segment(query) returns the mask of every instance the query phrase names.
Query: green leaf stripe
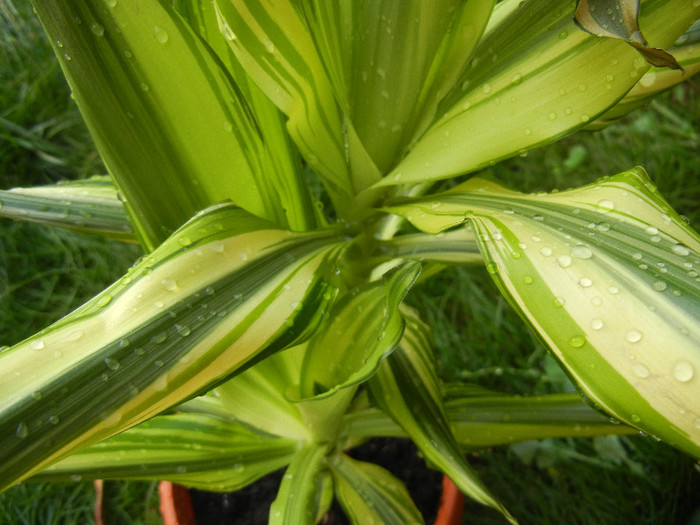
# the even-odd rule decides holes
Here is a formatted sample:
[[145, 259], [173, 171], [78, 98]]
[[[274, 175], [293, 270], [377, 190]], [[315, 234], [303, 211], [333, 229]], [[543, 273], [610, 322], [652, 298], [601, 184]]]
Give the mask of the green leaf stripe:
[[168, 480], [205, 490], [226, 491], [237, 490], [270, 472], [278, 469], [289, 463], [298, 446], [295, 441], [263, 434], [238, 423], [209, 415], [179, 413], [172, 415], [161, 415], [69, 456], [34, 476], [32, 480], [63, 480], [79, 477], [85, 479], [115, 479]]
[[28, 221], [63, 227], [80, 231], [100, 234], [107, 237], [125, 241], [137, 242], [116, 188], [109, 177], [95, 176], [87, 180], [61, 183], [54, 185], [29, 188], [14, 188], [8, 191], [0, 190], [0, 216], [18, 220]]
[[581, 188], [552, 194], [524, 195], [476, 178], [431, 201], [396, 209], [419, 227], [434, 231], [469, 220], [484, 255], [487, 268], [513, 306], [541, 337], [593, 403], [619, 419], [692, 454], [700, 455], [700, 399], [696, 387], [700, 370], [700, 332], [698, 322], [700, 310], [700, 282], [697, 269], [700, 264], [700, 239], [660, 196], [644, 172], [639, 168]]
[[0, 390], [6, 402], [1, 411], [2, 456], [0, 478], [7, 485], [67, 453], [115, 434], [221, 381], [235, 371], [302, 338], [308, 328], [316, 322], [329, 295], [318, 271], [336, 243], [333, 233], [297, 234], [271, 228], [269, 224], [231, 205], [220, 205], [192, 220], [159, 249], [131, 269], [124, 278], [72, 314], [36, 336], [0, 353]]

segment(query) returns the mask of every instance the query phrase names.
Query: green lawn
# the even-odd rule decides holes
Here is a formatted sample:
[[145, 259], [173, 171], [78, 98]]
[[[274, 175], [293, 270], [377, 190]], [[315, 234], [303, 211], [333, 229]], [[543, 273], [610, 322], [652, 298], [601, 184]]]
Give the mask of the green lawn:
[[[568, 439], [525, 443], [471, 455], [472, 462], [488, 484], [522, 524], [659, 525], [690, 525], [689, 516], [699, 504], [700, 474], [693, 460], [650, 438], [643, 436], [626, 438]], [[692, 79], [621, 122], [596, 134], [581, 132], [558, 143], [493, 167], [492, 174], [519, 190], [536, 191], [571, 187], [642, 164], [673, 206], [697, 229], [700, 217], [700, 86]], [[49, 46], [25, 2], [2, 1], [0, 9], [0, 188], [41, 184], [105, 172], [75, 108]], [[417, 289], [409, 300], [424, 313], [432, 326], [443, 379], [462, 380], [517, 394], [569, 391], [574, 388], [531, 333], [498, 295], [485, 270], [478, 268], [452, 268]], [[0, 345], [10, 345], [46, 326], [119, 277], [140, 254], [137, 247], [36, 225], [1, 220], [0, 229]], [[92, 522], [93, 489], [91, 482], [75, 481], [58, 484], [25, 483], [0, 495], [0, 522], [4, 524], [83, 524]], [[108, 485], [108, 500], [114, 523], [154, 523], [155, 507], [153, 483], [115, 483]], [[506, 523], [499, 515], [468, 501], [464, 523], [489, 524]]]

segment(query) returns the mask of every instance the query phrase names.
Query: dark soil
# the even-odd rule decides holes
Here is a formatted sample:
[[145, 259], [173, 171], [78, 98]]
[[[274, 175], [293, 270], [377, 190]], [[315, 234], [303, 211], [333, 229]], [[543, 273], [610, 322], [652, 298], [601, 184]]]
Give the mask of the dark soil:
[[[442, 473], [426, 467], [424, 460], [417, 455], [415, 445], [409, 440], [381, 438], [376, 438], [349, 452], [353, 458], [374, 463], [384, 467], [405, 483], [416, 505], [423, 515], [426, 523], [432, 523], [437, 513], [441, 491]], [[276, 495], [283, 474], [282, 470], [264, 477], [252, 484], [238, 491], [224, 494], [190, 490], [193, 505], [198, 525], [264, 525], [268, 523], [269, 507]], [[335, 501], [324, 522], [327, 525], [345, 525], [349, 523], [338, 503]]]

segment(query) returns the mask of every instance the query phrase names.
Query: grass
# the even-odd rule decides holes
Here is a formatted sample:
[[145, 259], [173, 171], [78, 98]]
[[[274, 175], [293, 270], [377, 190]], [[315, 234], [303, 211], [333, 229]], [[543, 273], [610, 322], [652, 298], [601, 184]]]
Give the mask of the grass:
[[[647, 525], [688, 525], [700, 491], [700, 475], [692, 459], [644, 436], [630, 438], [566, 439], [531, 442], [480, 452], [469, 457], [479, 474], [522, 524]], [[700, 219], [700, 87], [691, 80], [614, 126], [593, 134], [584, 132], [493, 167], [491, 171], [498, 179], [524, 192], [572, 187], [642, 163], [668, 200], [697, 230]], [[76, 110], [48, 43], [26, 4], [5, 0], [0, 6], [0, 94], [0, 187], [43, 184], [105, 172]], [[433, 330], [441, 377], [445, 380], [475, 382], [487, 387], [518, 394], [570, 391], [574, 388], [540, 344], [499, 295], [483, 268], [452, 267], [416, 289], [409, 300], [422, 311]], [[56, 320], [118, 277], [140, 253], [136, 247], [112, 243], [100, 238], [5, 220], [0, 222], [0, 344], [13, 344]], [[65, 483], [23, 483], [0, 495], [0, 514], [3, 524], [82, 524], [91, 522], [94, 494], [91, 482], [77, 481]], [[148, 525], [155, 522], [154, 484], [111, 482], [105, 489], [111, 523], [130, 523]], [[505, 523], [501, 515], [467, 501], [465, 523], [492, 525]]]

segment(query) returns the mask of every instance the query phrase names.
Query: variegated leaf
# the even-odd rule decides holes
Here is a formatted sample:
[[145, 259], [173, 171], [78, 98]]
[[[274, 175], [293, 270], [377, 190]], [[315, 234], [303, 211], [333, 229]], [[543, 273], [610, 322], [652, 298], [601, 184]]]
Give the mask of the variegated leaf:
[[296, 441], [261, 433], [239, 423], [211, 415], [179, 413], [172, 415], [161, 415], [69, 456], [34, 476], [31, 480], [103, 479], [167, 480], [209, 491], [228, 491], [237, 490], [267, 474], [288, 464], [299, 446]]
[[404, 307], [403, 311], [406, 322], [406, 328], [403, 338], [396, 351], [381, 363], [376, 375], [367, 382], [371, 395], [376, 404], [400, 424], [428, 460], [453, 480], [461, 490], [479, 502], [499, 510], [509, 521], [514, 522], [513, 518], [488, 490], [467, 463], [460, 450], [449, 426], [442, 402], [442, 398], [434, 365], [434, 358], [430, 342], [430, 335], [427, 327], [414, 312]]
[[421, 229], [434, 232], [468, 221], [476, 235], [489, 271], [513, 306], [541, 337], [592, 402], [615, 417], [696, 456], [700, 456], [700, 322], [699, 236], [663, 200], [640, 167], [579, 189], [541, 195], [524, 195], [475, 178], [444, 194], [393, 208]]
[[318, 496], [324, 492], [329, 480], [325, 462], [326, 450], [326, 444], [308, 442], [300, 445], [291, 463], [285, 472], [279, 491], [270, 508], [270, 515], [268, 523], [272, 525], [285, 525], [289, 524], [314, 525], [319, 520], [319, 508], [323, 501]]
[[332, 458], [331, 469], [339, 501], [354, 525], [399, 525], [424, 523], [422, 516], [416, 507], [403, 483], [386, 470], [374, 464], [354, 460], [344, 454], [338, 454]]
[[285, 202], [296, 195], [287, 184], [274, 184], [287, 176], [272, 177], [267, 170], [279, 164], [273, 161], [258, 127], [257, 116], [252, 113], [238, 87], [211, 49], [167, 3], [130, 0], [107, 2], [96, 0], [57, 1], [37, 0], [33, 5], [50, 39], [78, 106], [106, 166], [123, 195], [137, 234], [146, 251], [150, 251], [198, 211], [227, 199], [254, 214], [286, 228]]
[[[573, 21], [573, 7], [568, 0], [546, 0], [532, 1], [506, 0], [496, 5], [493, 17], [467, 68], [441, 103], [436, 119], [426, 131], [416, 139], [407, 155], [375, 186], [410, 184], [443, 179], [470, 172], [547, 143], [583, 127], [616, 103], [646, 72], [648, 65], [636, 51], [620, 41], [596, 38], [581, 31]], [[664, 0], [644, 3], [642, 22], [648, 37], [662, 47], [671, 45], [700, 15], [700, 6], [686, 0]]]
[[55, 185], [27, 188], [16, 188], [6, 191], [0, 190], [0, 217], [58, 226], [90, 233], [95, 233], [124, 241], [137, 242], [117, 190], [110, 178], [96, 176], [86, 180], [61, 183]]
[[1, 444], [0, 477], [6, 487], [71, 452], [130, 427], [199, 392], [216, 384], [243, 366], [297, 342], [318, 319], [324, 306], [327, 287], [319, 271], [338, 244], [331, 230], [299, 235], [280, 229], [232, 205], [222, 204], [205, 211], [180, 229], [152, 254], [145, 257], [115, 284], [65, 318], [30, 339], [0, 353], [0, 440]]

